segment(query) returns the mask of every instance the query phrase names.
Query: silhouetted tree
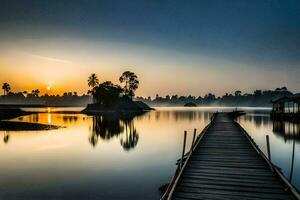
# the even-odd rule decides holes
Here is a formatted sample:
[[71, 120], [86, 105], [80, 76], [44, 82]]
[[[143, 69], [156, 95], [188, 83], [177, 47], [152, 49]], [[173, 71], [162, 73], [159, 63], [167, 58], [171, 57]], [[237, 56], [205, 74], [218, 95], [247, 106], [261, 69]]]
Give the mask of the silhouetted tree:
[[138, 78], [134, 73], [129, 71], [125, 71], [119, 79], [119, 80], [121, 83], [125, 83], [124, 90], [124, 94], [132, 99], [134, 97], [135, 93], [135, 91], [138, 87], [139, 83]]
[[261, 96], [262, 95], [262, 91], [260, 90], [255, 90], [254, 93], [255, 96]]
[[[88, 86], [91, 87], [91, 90], [88, 91], [88, 94], [91, 94], [93, 97], [95, 92], [95, 87], [99, 84], [99, 80], [96, 74], [94, 73], [93, 73], [89, 76], [88, 81]], [[94, 96], [92, 100], [94, 104], [95, 101]]]
[[31, 93], [33, 97], [38, 97], [40, 93], [39, 89], [35, 89], [34, 91], [33, 89]]
[[99, 80], [96, 74], [94, 73], [93, 73], [89, 76], [88, 81], [88, 86], [92, 88], [96, 87], [99, 83]]
[[109, 106], [116, 102], [120, 96], [120, 95], [123, 91], [123, 90], [120, 86], [116, 85], [109, 81], [107, 81], [94, 88], [95, 91], [93, 96], [97, 103], [104, 104], [102, 105]]
[[3, 83], [2, 87], [4, 94], [4, 95], [8, 94], [11, 89], [9, 84], [5, 82], [6, 83]]
[[240, 90], [236, 90], [238, 91], [235, 91], [235, 96], [241, 96], [242, 92]]
[[171, 100], [172, 102], [176, 102], [178, 99], [178, 95], [172, 95]]

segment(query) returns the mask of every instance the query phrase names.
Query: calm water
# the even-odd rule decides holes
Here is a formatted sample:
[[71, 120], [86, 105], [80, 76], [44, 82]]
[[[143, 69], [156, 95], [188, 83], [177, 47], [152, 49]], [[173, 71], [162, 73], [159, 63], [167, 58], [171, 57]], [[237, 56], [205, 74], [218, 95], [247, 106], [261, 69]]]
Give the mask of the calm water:
[[[173, 175], [176, 166], [175, 162], [181, 155], [184, 129], [189, 132], [188, 145], [191, 141], [193, 128], [197, 128], [199, 133], [209, 122], [211, 113], [217, 110], [230, 110], [234, 108], [158, 108], [154, 111], [136, 117], [128, 116], [101, 116], [95, 117], [78, 114], [59, 114], [50, 112], [59, 111], [59, 109], [45, 109], [46, 113], [35, 114], [14, 119], [15, 121], [34, 122], [64, 126], [65, 128], [47, 131], [1, 131], [0, 135], [4, 140], [0, 144], [0, 199], [158, 199], [161, 195], [157, 188], [169, 181]], [[261, 108], [256, 110], [247, 109], [248, 114], [240, 118], [239, 121], [255, 140], [260, 147], [265, 151], [265, 135], [270, 134], [272, 157], [276, 165], [282, 168], [288, 178], [290, 174], [293, 147], [293, 131], [299, 133], [299, 126], [277, 124], [277, 129], [273, 131], [273, 124], [268, 115], [269, 110]], [[292, 182], [300, 188], [299, 170], [300, 164], [300, 154], [299, 135], [297, 135], [295, 142], [295, 154], [293, 175]]]

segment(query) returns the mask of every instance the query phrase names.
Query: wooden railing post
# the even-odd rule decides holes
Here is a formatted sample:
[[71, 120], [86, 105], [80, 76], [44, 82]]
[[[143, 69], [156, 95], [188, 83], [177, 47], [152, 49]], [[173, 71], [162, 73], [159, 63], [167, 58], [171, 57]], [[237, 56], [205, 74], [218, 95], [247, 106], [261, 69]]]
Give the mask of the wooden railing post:
[[292, 181], [293, 173], [294, 163], [295, 149], [295, 137], [297, 136], [294, 135], [293, 141], [293, 145], [292, 160], [291, 167], [289, 180], [290, 184]]
[[273, 173], [274, 171], [272, 162], [271, 155], [270, 146], [269, 135], [266, 135], [266, 139], [267, 147], [268, 157], [270, 165], [270, 167]]
[[183, 161], [185, 152], [186, 141], [187, 131], [184, 131], [184, 139], [183, 146], [182, 155], [180, 163], [180, 169], [181, 169], [183, 165]]
[[197, 130], [195, 127], [194, 131], [193, 138], [191, 146], [191, 151], [193, 151], [194, 144], [196, 136], [196, 132]]
[[270, 145], [269, 139], [269, 135], [266, 135], [267, 151], [268, 155], [268, 158], [271, 163], [272, 162], [271, 159]]

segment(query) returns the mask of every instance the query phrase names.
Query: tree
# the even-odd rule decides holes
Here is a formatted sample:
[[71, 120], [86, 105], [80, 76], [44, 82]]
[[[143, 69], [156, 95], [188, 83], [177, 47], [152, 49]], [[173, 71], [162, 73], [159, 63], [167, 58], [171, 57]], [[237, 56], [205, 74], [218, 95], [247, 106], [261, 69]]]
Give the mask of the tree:
[[119, 79], [120, 83], [125, 83], [124, 88], [124, 94], [130, 98], [132, 99], [133, 98], [135, 94], [135, 90], [138, 88], [139, 82], [138, 78], [134, 73], [129, 71], [125, 71]]
[[92, 88], [92, 89], [88, 91], [88, 94], [91, 94], [93, 96], [92, 100], [93, 104], [95, 102], [94, 95], [95, 91], [95, 87], [99, 85], [99, 80], [96, 74], [94, 73], [93, 73], [89, 76], [88, 81], [88, 86]]
[[241, 92], [242, 93], [240, 90], [236, 90], [238, 91], [235, 91], [235, 96], [241, 96]]
[[39, 89], [34, 89], [36, 90], [32, 90], [32, 92], [31, 92], [33, 97], [38, 97], [40, 93]]
[[255, 90], [254, 93], [255, 96], [261, 96], [262, 95], [262, 91], [260, 90]]
[[94, 90], [93, 98], [95, 99], [97, 103], [103, 104], [104, 106], [108, 106], [112, 105], [119, 99], [120, 95], [123, 91], [123, 90], [120, 86], [116, 85], [109, 81], [107, 81], [95, 87]]
[[88, 81], [88, 86], [92, 88], [96, 87], [99, 83], [99, 80], [96, 74], [94, 73], [93, 73], [89, 76]]
[[7, 95], [11, 89], [9, 84], [5, 82], [4, 84], [3, 82], [2, 90], [3, 88], [4, 95]]

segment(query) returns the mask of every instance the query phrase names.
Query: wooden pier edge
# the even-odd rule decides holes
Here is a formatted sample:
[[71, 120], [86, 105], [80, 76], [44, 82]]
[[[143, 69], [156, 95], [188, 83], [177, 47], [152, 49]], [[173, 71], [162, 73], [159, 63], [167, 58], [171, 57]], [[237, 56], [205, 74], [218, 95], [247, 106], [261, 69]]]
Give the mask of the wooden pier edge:
[[207, 130], [211, 125], [213, 123], [213, 119], [215, 114], [213, 114], [213, 115], [210, 122], [201, 132], [197, 137], [197, 138], [194, 145], [193, 145], [191, 149], [188, 153], [188, 155], [185, 161], [184, 162], [183, 166], [181, 168], [177, 167], [177, 168], [174, 175], [171, 180], [171, 181], [168, 186], [164, 194], [160, 199], [161, 200], [170, 200], [172, 197], [172, 195], [177, 184], [186, 166], [186, 165], [192, 154], [194, 149], [195, 149], [203, 137]]
[[271, 162], [270, 161], [251, 137], [247, 132], [239, 123], [235, 121], [235, 122], [240, 129], [241, 129], [243, 134], [245, 134], [246, 137], [250, 143], [253, 147], [263, 159], [266, 163], [267, 162], [270, 168], [275, 175], [281, 180], [283, 184], [285, 184], [292, 193], [297, 200], [300, 200], [300, 194], [298, 190], [294, 187], [292, 183], [289, 182], [278, 167]]
[[[277, 166], [272, 163], [260, 149], [253, 139], [251, 137], [247, 132], [237, 121], [233, 120], [234, 122], [241, 131], [245, 136], [251, 145], [258, 155], [259, 156], [267, 163], [271, 171], [286, 188], [286, 189], [290, 191], [291, 193], [295, 198], [295, 199], [300, 200], [300, 194], [298, 190], [294, 187], [292, 183], [290, 183]], [[197, 137], [195, 144], [188, 153], [187, 157], [182, 167], [177, 167], [175, 173], [164, 194], [161, 198], [160, 200], [168, 200], [172, 199], [174, 192], [179, 181], [185, 169], [188, 162], [192, 156], [194, 148], [195, 150], [210, 126], [214, 123], [214, 120], [216, 113], [212, 117], [211, 121], [202, 131]]]

